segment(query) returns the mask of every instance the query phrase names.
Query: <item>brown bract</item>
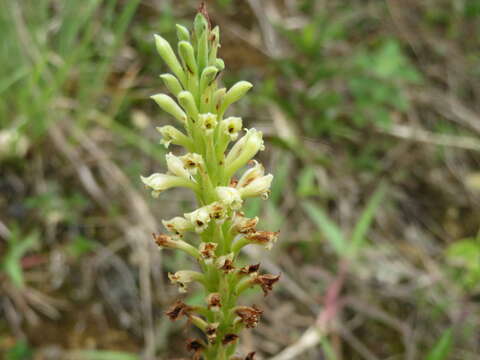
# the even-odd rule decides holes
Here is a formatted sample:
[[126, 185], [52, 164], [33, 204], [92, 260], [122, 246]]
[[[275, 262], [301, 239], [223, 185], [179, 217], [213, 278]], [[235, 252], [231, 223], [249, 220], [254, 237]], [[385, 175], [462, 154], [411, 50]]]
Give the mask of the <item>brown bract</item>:
[[244, 324], [246, 328], [254, 328], [257, 326], [263, 311], [254, 305], [252, 307], [246, 306], [239, 306], [235, 311], [236, 315], [238, 315], [241, 319], [242, 323]]
[[183, 316], [188, 316], [192, 309], [190, 306], [186, 305], [183, 301], [179, 300], [178, 300], [164, 313], [171, 319], [169, 320], [175, 321]]
[[266, 274], [262, 275], [259, 275], [253, 279], [253, 283], [256, 284], [260, 285], [264, 293], [264, 296], [268, 295], [268, 292], [273, 290], [273, 285], [280, 279], [280, 275]]

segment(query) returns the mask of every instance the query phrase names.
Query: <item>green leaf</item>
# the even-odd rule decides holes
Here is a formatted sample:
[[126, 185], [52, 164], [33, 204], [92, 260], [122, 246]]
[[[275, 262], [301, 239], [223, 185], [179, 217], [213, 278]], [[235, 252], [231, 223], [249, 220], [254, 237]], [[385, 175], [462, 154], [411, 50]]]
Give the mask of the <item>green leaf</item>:
[[451, 328], [445, 331], [424, 360], [442, 360], [447, 359], [452, 349], [453, 341], [453, 332]]
[[337, 254], [342, 257], [348, 255], [348, 245], [339, 228], [321, 209], [314, 204], [310, 202], [305, 202], [303, 206], [306, 212], [311, 219], [317, 227], [325, 236]]
[[366, 239], [366, 235], [370, 228], [375, 215], [377, 211], [379, 206], [383, 199], [386, 191], [386, 186], [383, 184], [381, 184], [370, 199], [367, 205], [363, 211], [353, 230], [351, 237], [351, 242], [349, 248], [349, 253], [351, 257], [355, 257], [360, 249], [364, 244]]

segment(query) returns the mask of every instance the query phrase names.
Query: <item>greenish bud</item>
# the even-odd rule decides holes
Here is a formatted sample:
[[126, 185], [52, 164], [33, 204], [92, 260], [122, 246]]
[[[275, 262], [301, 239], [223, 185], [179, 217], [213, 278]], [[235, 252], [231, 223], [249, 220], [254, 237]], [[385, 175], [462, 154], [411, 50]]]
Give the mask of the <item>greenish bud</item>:
[[195, 16], [194, 23], [194, 29], [197, 39], [206, 31], [207, 31], [209, 26], [208, 21], [203, 14], [199, 13]]
[[219, 28], [217, 25], [210, 33], [210, 37], [211, 47], [209, 57], [209, 64], [214, 65], [217, 58], [218, 47], [219, 48], [220, 47], [219, 43], [220, 39], [220, 35]]
[[197, 64], [195, 59], [194, 50], [192, 46], [189, 42], [185, 41], [180, 41], [178, 45], [179, 54], [183, 61], [185, 65], [188, 72], [193, 75], [198, 73], [197, 72]]
[[185, 27], [179, 24], [176, 24], [177, 33], [177, 37], [179, 41], [185, 41], [190, 42], [190, 35], [189, 30]]
[[181, 105], [186, 111], [189, 116], [194, 119], [198, 119], [198, 111], [193, 95], [188, 91], [181, 91], [178, 96], [178, 100]]
[[223, 60], [219, 58], [217, 60], [216, 58], [214, 65], [219, 71], [223, 71], [225, 68], [225, 64]]
[[221, 105], [222, 107], [223, 100], [225, 96], [226, 92], [226, 88], [219, 88], [221, 89], [216, 90], [213, 96], [212, 102], [214, 106], [215, 111], [219, 112]]
[[162, 37], [158, 35], [154, 35], [155, 39], [156, 47], [158, 52], [164, 61], [169, 67], [172, 71], [180, 80], [184, 85], [186, 79], [185, 74], [180, 63], [179, 62], [173, 50], [168, 42]]
[[163, 94], [157, 94], [150, 97], [165, 111], [174, 117], [183, 124], [187, 121], [187, 117], [185, 113], [172, 98], [167, 95]]
[[224, 113], [227, 108], [232, 104], [237, 101], [241, 99], [253, 86], [250, 82], [246, 81], [239, 81], [230, 88], [225, 95], [223, 102], [221, 106], [221, 110], [220, 113]]
[[160, 77], [167, 88], [170, 92], [171, 93], [176, 97], [183, 89], [180, 83], [176, 77], [172, 75], [167, 73], [168, 74], [164, 74], [160, 75]]
[[215, 79], [218, 72], [218, 68], [211, 66], [207, 66], [203, 71], [201, 75], [200, 82], [200, 91], [202, 92], [209, 86], [210, 86]]

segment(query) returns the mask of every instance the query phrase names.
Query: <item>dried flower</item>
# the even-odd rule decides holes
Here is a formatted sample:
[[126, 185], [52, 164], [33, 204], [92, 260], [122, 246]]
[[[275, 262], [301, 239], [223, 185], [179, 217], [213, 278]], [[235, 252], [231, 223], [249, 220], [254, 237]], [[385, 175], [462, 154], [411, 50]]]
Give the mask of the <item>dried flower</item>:
[[212, 293], [208, 295], [206, 300], [208, 308], [209, 309], [215, 312], [218, 312], [220, 309], [222, 305], [221, 302], [221, 297], [219, 293]]
[[192, 311], [192, 307], [191, 307], [187, 305], [183, 302], [184, 301], [178, 300], [164, 313], [171, 319], [169, 320], [175, 321], [183, 316], [188, 316], [191, 311]]
[[240, 322], [244, 324], [246, 328], [254, 328], [257, 326], [263, 311], [254, 305], [252, 307], [246, 306], [238, 306], [235, 310], [235, 314], [239, 317], [240, 321]]

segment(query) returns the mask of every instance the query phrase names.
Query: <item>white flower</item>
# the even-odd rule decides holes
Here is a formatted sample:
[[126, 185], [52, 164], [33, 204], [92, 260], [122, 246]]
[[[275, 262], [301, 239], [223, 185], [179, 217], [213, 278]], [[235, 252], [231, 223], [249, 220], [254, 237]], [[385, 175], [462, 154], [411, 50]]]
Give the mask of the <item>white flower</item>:
[[270, 186], [273, 178], [273, 174], [269, 174], [255, 179], [251, 183], [244, 187], [239, 189], [240, 195], [241, 193], [242, 198], [260, 196], [264, 199], [268, 198]]
[[219, 198], [221, 202], [235, 210], [240, 209], [242, 205], [242, 198], [240, 192], [236, 189], [231, 187], [227, 187], [221, 186], [220, 187], [216, 187], [216, 193]]
[[199, 124], [202, 129], [208, 134], [210, 134], [213, 132], [217, 125], [217, 115], [210, 113], [207, 113], [203, 114], [199, 114]]
[[192, 176], [196, 175], [198, 169], [202, 169], [204, 167], [204, 163], [203, 159], [201, 155], [196, 153], [189, 153], [179, 158], [183, 163], [184, 167], [190, 174]]
[[236, 186], [238, 188], [242, 188], [248, 185], [258, 178], [264, 175], [264, 168], [262, 164], [255, 160], [253, 160], [249, 163], [254, 165], [254, 166], [244, 172], [244, 173], [239, 180]]
[[210, 216], [210, 218], [216, 222], [218, 224], [222, 224], [227, 216], [227, 210], [226, 205], [222, 203], [217, 201], [212, 203], [208, 205], [208, 209]]
[[186, 135], [179, 130], [174, 127], [170, 125], [155, 128], [162, 136], [160, 143], [164, 145], [167, 149], [171, 143], [178, 145], [187, 146], [190, 141]]
[[172, 154], [173, 153], [169, 153], [165, 155], [167, 166], [169, 172], [174, 175], [185, 178], [186, 179], [190, 179], [191, 175], [189, 171], [185, 168], [184, 162], [178, 157]]
[[157, 197], [162, 192], [170, 188], [179, 186], [192, 188], [196, 185], [190, 181], [180, 177], [166, 174], [155, 173], [147, 177], [141, 176], [141, 179], [144, 184], [152, 189], [152, 196]]
[[168, 273], [168, 276], [172, 284], [178, 284], [179, 288], [179, 291], [183, 293], [187, 291], [187, 284], [192, 282], [195, 281], [200, 281], [203, 276], [203, 275], [197, 272], [188, 270], [180, 270], [182, 271], [178, 271], [175, 273]]
[[178, 216], [168, 220], [162, 220], [162, 222], [166, 229], [170, 232], [176, 235], [182, 236], [184, 233], [192, 229], [192, 225], [189, 221], [182, 217]]
[[188, 213], [184, 214], [185, 218], [191, 223], [197, 233], [201, 233], [202, 232], [207, 228], [209, 223], [211, 219], [210, 215], [209, 206], [204, 206], [190, 213]]
[[242, 119], [239, 117], [228, 117], [221, 122], [221, 132], [229, 137], [230, 141], [235, 141], [238, 137], [238, 133], [241, 131], [242, 127]]

